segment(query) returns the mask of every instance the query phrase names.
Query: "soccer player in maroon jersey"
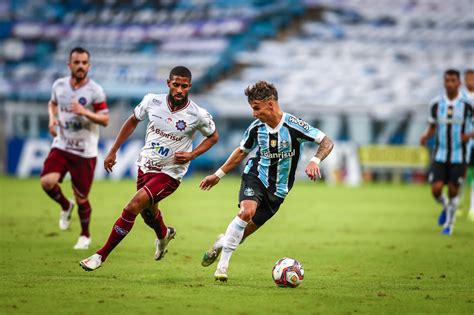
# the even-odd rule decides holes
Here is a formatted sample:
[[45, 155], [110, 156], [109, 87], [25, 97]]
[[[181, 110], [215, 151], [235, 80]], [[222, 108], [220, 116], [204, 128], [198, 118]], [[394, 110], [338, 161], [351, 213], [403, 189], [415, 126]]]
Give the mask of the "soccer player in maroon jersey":
[[[135, 108], [132, 115], [125, 121], [113, 145], [104, 162], [105, 169], [110, 172], [116, 163], [116, 153], [121, 145], [130, 135], [141, 121], [148, 120], [145, 140], [145, 144], [141, 150], [137, 162], [138, 169], [137, 192], [124, 208], [121, 215], [115, 223], [105, 245], [90, 257], [80, 261], [80, 265], [88, 272], [99, 268], [111, 252], [130, 231], [138, 214], [142, 215], [146, 224], [154, 230], [157, 238], [155, 242], [155, 260], [161, 260], [165, 254], [168, 243], [176, 234], [176, 230], [165, 225], [161, 212], [158, 208], [158, 203], [176, 190], [186, 172], [191, 161], [211, 148], [218, 141], [218, 134], [210, 114], [188, 98], [188, 93], [191, 87], [191, 72], [185, 67], [179, 66], [172, 69], [167, 82], [169, 89], [169, 94], [147, 94]], [[192, 141], [196, 132], [200, 133], [206, 138], [193, 150]]]
[[70, 225], [71, 214], [75, 204], [73, 200], [66, 198], [62, 192], [59, 183], [61, 183], [66, 173], [70, 172], [75, 200], [78, 206], [78, 210], [81, 226], [81, 234], [73, 249], [88, 249], [91, 242], [89, 227], [91, 212], [91, 206], [88, 199], [88, 195], [92, 184], [98, 148], [99, 126], [107, 126], [109, 118], [105, 95], [102, 87], [88, 77], [88, 71], [90, 67], [90, 55], [88, 51], [80, 47], [76, 47], [70, 51], [68, 65], [71, 72], [69, 76], [57, 79], [53, 84], [51, 98], [48, 104], [49, 122], [49, 132], [54, 138], [51, 151], [45, 161], [41, 175], [41, 185], [46, 193], [61, 206], [59, 225], [61, 230], [67, 230]]

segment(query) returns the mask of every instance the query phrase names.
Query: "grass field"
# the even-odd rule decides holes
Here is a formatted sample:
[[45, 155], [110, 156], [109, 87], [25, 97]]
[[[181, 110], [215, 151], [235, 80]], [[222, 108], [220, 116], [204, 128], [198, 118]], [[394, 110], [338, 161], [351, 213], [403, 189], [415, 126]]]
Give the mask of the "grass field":
[[[307, 181], [297, 183], [277, 215], [238, 249], [231, 260], [229, 283], [218, 283], [213, 280], [214, 265], [207, 269], [200, 266], [201, 255], [235, 215], [239, 178], [227, 177], [209, 193], [197, 189], [199, 178], [186, 179], [176, 193], [160, 204], [167, 222], [178, 230], [177, 238], [170, 245], [168, 254], [162, 262], [153, 261], [154, 233], [138, 218], [132, 231], [111, 255], [102, 268], [87, 274], [78, 265], [79, 260], [88, 256], [102, 245], [123, 206], [134, 192], [134, 181], [95, 182], [90, 196], [93, 209], [91, 228], [94, 246], [89, 251], [76, 251], [72, 249], [79, 232], [78, 216], [74, 214], [71, 231], [60, 232], [57, 226], [58, 208], [41, 190], [37, 179], [23, 180], [1, 177], [0, 250], [0, 314], [310, 314], [474, 314], [474, 224], [463, 217], [458, 219], [454, 236], [442, 236], [436, 223], [438, 208], [430, 197], [428, 185], [371, 185], [358, 188], [332, 187]], [[275, 261], [282, 256], [296, 257], [305, 267], [305, 281], [296, 289], [278, 289], [271, 280], [271, 269]], [[70, 195], [69, 181], [63, 188]]]

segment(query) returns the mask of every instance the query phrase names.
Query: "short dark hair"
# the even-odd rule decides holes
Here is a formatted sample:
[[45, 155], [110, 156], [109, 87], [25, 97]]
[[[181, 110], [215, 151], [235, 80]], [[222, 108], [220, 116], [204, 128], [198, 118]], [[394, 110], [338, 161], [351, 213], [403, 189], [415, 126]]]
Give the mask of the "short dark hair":
[[86, 53], [90, 59], [90, 55], [89, 51], [81, 47], [75, 47], [72, 49], [71, 50], [69, 54], [69, 59], [71, 58], [72, 54], [76, 52], [79, 53]]
[[474, 69], [467, 69], [466, 71], [465, 69], [464, 75], [470, 74], [474, 74]]
[[259, 101], [265, 100], [271, 97], [275, 100], [277, 101], [278, 99], [278, 93], [274, 85], [265, 81], [259, 81], [252, 85], [248, 86], [245, 90], [244, 92], [248, 99], [248, 102], [251, 103], [256, 100]]
[[176, 66], [170, 71], [169, 78], [171, 80], [173, 76], [177, 76], [189, 78], [190, 82], [192, 80], [192, 76], [191, 71], [187, 68], [183, 66]]
[[456, 76], [459, 80], [460, 78], [460, 72], [458, 70], [454, 69], [449, 69], [445, 71], [444, 76], [449, 76], [447, 75], [451, 76], [453, 75]]

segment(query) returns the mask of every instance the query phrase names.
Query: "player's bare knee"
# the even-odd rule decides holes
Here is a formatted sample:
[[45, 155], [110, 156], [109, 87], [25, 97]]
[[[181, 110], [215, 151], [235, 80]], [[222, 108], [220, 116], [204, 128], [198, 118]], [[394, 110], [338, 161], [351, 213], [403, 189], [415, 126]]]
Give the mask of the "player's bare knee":
[[246, 210], [244, 210], [239, 212], [238, 217], [242, 220], [246, 222], [250, 222], [252, 217], [253, 217], [252, 211]]
[[53, 178], [46, 176], [42, 176], [40, 180], [41, 185], [44, 190], [49, 190], [53, 189], [57, 182], [52, 179]]
[[125, 210], [136, 215], [137, 215], [142, 211], [141, 207], [140, 202], [134, 199], [133, 199], [126, 205]]

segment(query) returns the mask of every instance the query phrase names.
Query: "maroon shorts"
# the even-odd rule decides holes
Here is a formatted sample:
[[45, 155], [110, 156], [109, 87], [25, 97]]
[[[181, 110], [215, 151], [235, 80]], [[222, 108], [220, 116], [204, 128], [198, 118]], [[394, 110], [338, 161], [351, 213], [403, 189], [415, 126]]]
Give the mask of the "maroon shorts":
[[41, 176], [51, 173], [60, 173], [60, 183], [68, 171], [71, 174], [72, 186], [75, 192], [80, 196], [84, 198], [87, 197], [92, 185], [96, 163], [96, 157], [90, 158], [85, 158], [53, 147], [45, 161], [41, 174]]
[[164, 173], [144, 173], [138, 168], [137, 185], [137, 191], [143, 188], [148, 195], [153, 205], [170, 195], [177, 189], [180, 184], [179, 181]]

